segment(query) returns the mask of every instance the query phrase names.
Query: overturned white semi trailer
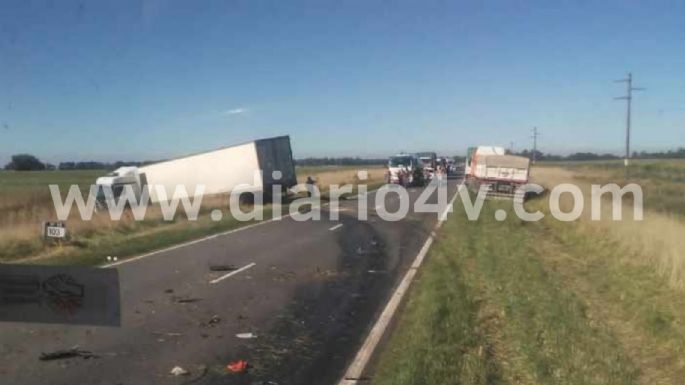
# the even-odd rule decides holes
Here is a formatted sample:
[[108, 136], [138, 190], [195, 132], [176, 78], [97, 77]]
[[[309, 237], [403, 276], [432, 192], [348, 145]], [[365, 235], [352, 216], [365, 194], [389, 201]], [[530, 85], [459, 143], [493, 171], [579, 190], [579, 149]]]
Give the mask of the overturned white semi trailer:
[[[117, 199], [129, 184], [138, 199], [144, 190], [148, 191], [151, 203], [171, 199], [179, 186], [183, 187], [177, 197], [220, 194], [229, 193], [241, 185], [253, 186], [252, 191], [261, 191], [269, 194], [275, 184], [287, 189], [297, 184], [295, 168], [289, 136], [281, 136], [272, 138], [262, 139], [147, 165], [140, 167], [121, 167], [108, 175], [97, 179], [96, 184], [100, 187], [97, 200], [106, 204], [108, 199]], [[107, 198], [102, 187], [109, 186], [113, 194]], [[260, 170], [262, 174], [254, 174]]]

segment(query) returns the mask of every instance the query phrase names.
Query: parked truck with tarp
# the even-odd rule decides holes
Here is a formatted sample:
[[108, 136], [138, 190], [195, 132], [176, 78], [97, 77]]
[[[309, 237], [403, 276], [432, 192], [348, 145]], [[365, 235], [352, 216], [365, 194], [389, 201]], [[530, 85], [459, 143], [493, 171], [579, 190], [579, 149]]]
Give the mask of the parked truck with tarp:
[[493, 146], [481, 146], [469, 148], [465, 163], [465, 177], [467, 185], [476, 192], [484, 185], [487, 189], [487, 196], [491, 198], [524, 198], [524, 192], [519, 188], [529, 182], [530, 162], [528, 158], [506, 154], [504, 148]]

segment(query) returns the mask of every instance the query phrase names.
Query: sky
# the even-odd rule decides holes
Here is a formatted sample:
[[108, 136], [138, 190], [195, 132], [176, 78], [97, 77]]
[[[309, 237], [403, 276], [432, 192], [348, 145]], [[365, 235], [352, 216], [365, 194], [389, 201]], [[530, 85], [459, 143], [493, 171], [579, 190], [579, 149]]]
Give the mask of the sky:
[[50, 163], [68, 160], [152, 160], [172, 157], [276, 135], [290, 134], [295, 157], [342, 156], [381, 157], [399, 152], [433, 150], [442, 154], [463, 154], [468, 146], [484, 144], [531, 148], [531, 128], [540, 128], [539, 149], [544, 152], [567, 153], [578, 151], [623, 152], [625, 129], [625, 102], [612, 99], [625, 93], [625, 84], [613, 82], [632, 70], [636, 85], [648, 88], [634, 95], [632, 140], [635, 150], [662, 150], [685, 145], [685, 2], [634, 1], [204, 1], [123, 0], [119, 1], [4, 1], [0, 11], [0, 162], [5, 163], [12, 154], [29, 152]]

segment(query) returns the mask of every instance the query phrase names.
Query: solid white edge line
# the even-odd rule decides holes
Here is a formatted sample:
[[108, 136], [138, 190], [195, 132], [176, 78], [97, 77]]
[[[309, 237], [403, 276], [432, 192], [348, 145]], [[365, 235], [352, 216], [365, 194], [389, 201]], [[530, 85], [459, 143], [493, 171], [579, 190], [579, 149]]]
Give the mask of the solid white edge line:
[[273, 218], [248, 225], [229, 230], [224, 232], [211, 235], [205, 237], [182, 243], [133, 257], [100, 266], [100, 268], [107, 268], [125, 264], [131, 262], [132, 262], [151, 256], [161, 253], [181, 248], [209, 240], [215, 238], [246, 230], [290, 217], [290, 213], [279, 217]]
[[[413, 263], [392, 295], [386, 305], [383, 311], [369, 333], [354, 359], [343, 376], [337, 385], [350, 385], [358, 383], [377, 346], [380, 341], [402, 300], [409, 288], [416, 274], [432, 244], [437, 231], [441, 226], [443, 221], [438, 220], [434, 229], [426, 240], [416, 257]], [[458, 186], [457, 190], [445, 210], [448, 211], [453, 204], [463, 186], [463, 182]]]
[[[101, 268], [108, 268], [121, 265], [161, 253], [181, 248], [212, 239], [263, 225], [290, 217], [290, 214], [286, 214], [278, 217], [265, 220], [255, 223], [208, 236], [190, 241], [178, 244], [146, 253], [133, 257], [124, 259], [119, 261], [99, 266]], [[313, 208], [314, 209], [330, 206], [330, 201]], [[367, 192], [365, 195], [375, 192], [379, 189], [375, 189]]]
[[257, 264], [253, 262], [236, 270], [230, 272], [218, 278], [211, 281], [210, 280], [210, 284], [214, 284], [241, 272], [250, 268], [256, 265]]
[[[110, 263], [98, 266], [100, 268], [110, 268], [143, 259], [154, 255], [181, 248], [206, 241], [212, 239], [246, 230], [290, 217], [290, 213], [279, 217], [273, 218], [255, 223], [208, 236], [160, 249], [156, 250], [133, 257]], [[378, 188], [359, 195], [365, 196], [371, 193], [377, 192], [381, 188]], [[319, 206], [320, 207], [325, 207], [330, 205], [330, 201]]]
[[341, 224], [338, 224], [330, 228], [329, 227], [329, 231], [334, 231], [339, 228], [343, 226], [342, 222]]

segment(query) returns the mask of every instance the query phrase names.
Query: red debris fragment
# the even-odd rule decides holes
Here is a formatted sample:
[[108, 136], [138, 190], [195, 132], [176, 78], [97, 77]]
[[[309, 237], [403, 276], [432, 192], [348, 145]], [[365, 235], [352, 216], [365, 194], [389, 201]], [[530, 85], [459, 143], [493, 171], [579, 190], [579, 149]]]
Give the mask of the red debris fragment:
[[242, 373], [246, 372], [249, 367], [249, 363], [245, 360], [240, 360], [233, 362], [229, 363], [226, 367], [228, 371], [235, 373]]

